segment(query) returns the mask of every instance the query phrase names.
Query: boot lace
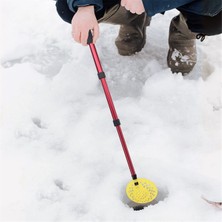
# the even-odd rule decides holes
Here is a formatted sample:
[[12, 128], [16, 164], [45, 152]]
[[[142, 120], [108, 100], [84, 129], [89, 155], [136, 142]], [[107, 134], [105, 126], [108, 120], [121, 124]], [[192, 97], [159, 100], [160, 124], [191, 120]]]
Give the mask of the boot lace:
[[200, 40], [202, 43], [205, 39], [205, 35], [200, 33], [201, 34], [197, 34], [196, 37], [196, 39]]

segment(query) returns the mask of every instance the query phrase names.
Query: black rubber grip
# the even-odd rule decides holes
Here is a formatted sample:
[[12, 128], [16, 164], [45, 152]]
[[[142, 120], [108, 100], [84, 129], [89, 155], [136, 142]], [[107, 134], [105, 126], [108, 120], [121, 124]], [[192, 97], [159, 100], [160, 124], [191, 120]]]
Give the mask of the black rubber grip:
[[91, 30], [89, 30], [88, 39], [87, 40], [87, 44], [89, 44], [93, 43], [93, 36]]

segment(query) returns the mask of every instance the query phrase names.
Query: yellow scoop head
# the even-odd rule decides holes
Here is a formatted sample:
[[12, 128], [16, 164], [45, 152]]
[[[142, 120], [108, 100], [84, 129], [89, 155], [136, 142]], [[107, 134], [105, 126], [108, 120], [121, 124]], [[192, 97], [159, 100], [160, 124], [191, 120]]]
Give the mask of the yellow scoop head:
[[139, 204], [146, 204], [152, 201], [157, 197], [158, 191], [157, 187], [156, 186], [153, 182], [148, 180], [144, 178], [139, 178], [129, 182], [126, 188], [126, 193], [128, 198], [132, 201]]

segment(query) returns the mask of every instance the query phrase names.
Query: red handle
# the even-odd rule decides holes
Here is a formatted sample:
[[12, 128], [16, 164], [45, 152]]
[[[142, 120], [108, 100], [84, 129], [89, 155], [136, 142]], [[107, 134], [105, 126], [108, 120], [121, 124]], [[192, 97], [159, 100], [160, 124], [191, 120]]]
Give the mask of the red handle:
[[104, 72], [103, 71], [97, 51], [95, 46], [92, 42], [92, 34], [90, 30], [89, 33], [89, 37], [87, 42], [88, 42], [95, 64], [98, 74], [98, 76], [100, 80], [106, 97], [109, 107], [113, 120], [114, 125], [116, 128], [122, 147], [131, 173], [132, 178], [135, 179], [137, 178], [132, 161], [128, 150], [120, 124], [120, 123], [111, 95], [106, 81]]

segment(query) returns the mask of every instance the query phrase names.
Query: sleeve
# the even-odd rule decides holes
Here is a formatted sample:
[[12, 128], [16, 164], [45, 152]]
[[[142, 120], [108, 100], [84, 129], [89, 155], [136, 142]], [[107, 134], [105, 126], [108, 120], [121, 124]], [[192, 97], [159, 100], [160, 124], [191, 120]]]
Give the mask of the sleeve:
[[194, 1], [196, 0], [173, 0], [175, 1], [169, 0], [142, 0], [145, 10], [148, 15], [148, 16], [152, 16], [158, 13], [161, 13], [172, 9], [177, 8], [184, 5]]
[[103, 1], [101, 0], [67, 0], [67, 4], [68, 4], [70, 10], [74, 12], [76, 12], [77, 8], [80, 6], [94, 5], [95, 7], [95, 11], [98, 11], [102, 9], [103, 7]]

